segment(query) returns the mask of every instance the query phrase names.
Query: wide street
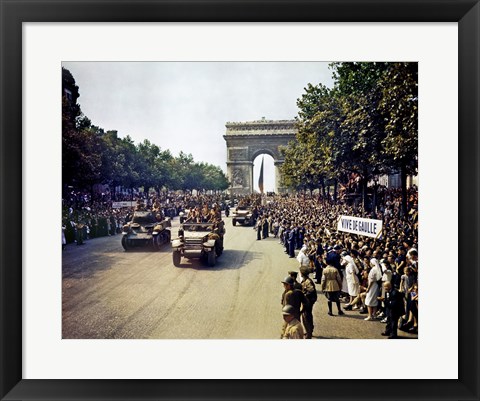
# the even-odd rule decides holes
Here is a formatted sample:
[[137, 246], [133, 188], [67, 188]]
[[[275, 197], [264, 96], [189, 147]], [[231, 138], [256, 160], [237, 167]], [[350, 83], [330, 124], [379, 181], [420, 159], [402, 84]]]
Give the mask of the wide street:
[[[136, 339], [279, 339], [282, 322], [280, 298], [283, 291], [281, 282], [289, 270], [298, 270], [298, 261], [287, 257], [277, 239], [271, 237], [257, 242], [255, 232], [251, 227], [233, 226], [230, 218], [226, 218], [225, 250], [214, 267], [210, 268], [196, 259], [182, 259], [182, 267], [175, 267], [172, 262], [171, 244], [165, 244], [160, 251], [142, 250], [125, 252], [121, 245], [121, 235], [91, 239], [82, 246], [67, 245], [63, 252], [62, 275], [62, 335], [63, 339], [80, 338], [107, 339], [111, 338]], [[328, 317], [325, 297], [319, 293], [318, 300], [314, 307], [314, 339], [337, 338], [383, 339], [381, 333], [386, 326], [378, 321], [365, 322], [357, 311], [347, 311], [345, 316]], [[177, 216], [172, 223], [172, 239], [177, 234], [179, 222]], [[417, 337], [399, 331], [400, 336], [406, 338]]]

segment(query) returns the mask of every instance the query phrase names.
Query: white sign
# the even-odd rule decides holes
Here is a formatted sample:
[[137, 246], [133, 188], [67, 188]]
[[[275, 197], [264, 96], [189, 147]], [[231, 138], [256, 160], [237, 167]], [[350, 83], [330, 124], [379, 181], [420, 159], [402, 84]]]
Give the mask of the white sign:
[[380, 238], [382, 233], [383, 221], [381, 220], [361, 218], [362, 217], [344, 216], [340, 216], [337, 225], [337, 231], [347, 232], [370, 237], [375, 238]]
[[129, 207], [133, 207], [137, 204], [136, 203], [135, 201], [121, 201], [119, 202], [112, 202], [112, 208], [118, 208]]

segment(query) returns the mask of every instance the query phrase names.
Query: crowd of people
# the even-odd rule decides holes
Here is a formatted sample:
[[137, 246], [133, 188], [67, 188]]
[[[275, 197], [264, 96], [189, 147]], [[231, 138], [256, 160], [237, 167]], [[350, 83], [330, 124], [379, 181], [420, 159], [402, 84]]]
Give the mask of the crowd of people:
[[[153, 192], [149, 193], [138, 192], [131, 194], [118, 193], [114, 195], [109, 193], [93, 194], [89, 192], [71, 191], [62, 199], [62, 246], [73, 242], [79, 245], [85, 244], [85, 240], [97, 237], [116, 235], [120, 233], [124, 224], [130, 220], [133, 212], [138, 204], [142, 204], [147, 209], [155, 209], [160, 211], [163, 216], [174, 218], [185, 210], [202, 207], [215, 204], [220, 205], [224, 200], [224, 195], [214, 195], [183, 193], [178, 193], [174, 191], [157, 193]], [[117, 206], [117, 202], [129, 202], [127, 207]]]
[[[273, 194], [240, 196], [238, 205], [251, 207], [258, 241], [272, 236], [278, 240], [280, 247], [287, 256], [298, 260], [299, 272], [290, 271], [283, 281], [284, 291], [281, 301], [285, 323], [282, 329], [282, 338], [312, 338], [314, 326], [312, 310], [317, 299], [317, 289], [325, 295], [329, 316], [334, 316], [334, 304], [338, 315], [344, 315], [346, 310], [365, 315], [365, 322], [379, 320], [387, 325], [382, 334], [390, 338], [397, 338], [397, 329], [418, 333], [418, 190], [413, 186], [408, 192], [407, 213], [401, 212], [401, 191], [394, 189], [384, 189], [376, 199], [376, 207], [369, 212], [360, 205], [351, 205], [342, 200], [304, 194], [277, 195]], [[187, 194], [174, 192], [110, 196], [92, 200], [91, 194], [73, 193], [63, 199], [63, 213], [62, 244], [71, 243], [83, 244], [85, 239], [101, 236], [119, 234], [123, 226], [131, 217], [132, 207], [114, 207], [114, 202], [127, 201], [144, 204], [148, 208], [156, 207], [164, 216], [175, 217], [187, 210], [185, 218], [197, 219], [213, 210], [218, 213], [218, 206], [229, 204], [224, 195]], [[337, 219], [342, 215], [379, 219], [383, 221], [382, 234], [378, 239], [337, 231]]]
[[[300, 274], [291, 274], [282, 281], [285, 289], [282, 299], [284, 319], [291, 321], [284, 328], [281, 338], [296, 338], [301, 331], [303, 338], [311, 338], [313, 330], [312, 312], [313, 304], [311, 275], [326, 298], [329, 316], [334, 316], [333, 307], [335, 303], [337, 315], [344, 315], [346, 310], [366, 315], [364, 321], [379, 320], [387, 325], [382, 334], [390, 338], [397, 338], [397, 328], [412, 333], [418, 333], [418, 190], [413, 186], [408, 193], [407, 214], [401, 213], [401, 193], [397, 190], [385, 190], [378, 201], [376, 210], [366, 211], [361, 207], [305, 195], [271, 197], [262, 201], [255, 195], [242, 201], [253, 204], [256, 219], [257, 241], [266, 238], [270, 235], [278, 239], [288, 257], [298, 259]], [[340, 215], [379, 219], [383, 221], [382, 234], [378, 239], [337, 231], [337, 221]], [[296, 335], [292, 337], [291, 331], [294, 326]], [[298, 321], [302, 322], [303, 331], [299, 328]]]

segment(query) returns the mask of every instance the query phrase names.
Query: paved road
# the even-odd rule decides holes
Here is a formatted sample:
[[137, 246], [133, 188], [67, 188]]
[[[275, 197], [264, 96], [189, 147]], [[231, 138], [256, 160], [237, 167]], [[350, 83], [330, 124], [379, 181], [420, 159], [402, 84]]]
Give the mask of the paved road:
[[[275, 238], [256, 241], [256, 232], [250, 227], [232, 226], [230, 219], [226, 219], [225, 251], [212, 269], [195, 259], [190, 260], [182, 259], [182, 267], [174, 267], [172, 263], [171, 247], [168, 243], [159, 251], [153, 252], [146, 250], [124, 252], [120, 242], [120, 235], [89, 240], [84, 246], [68, 245], [63, 253], [62, 308], [63, 318], [62, 333], [64, 338], [191, 339], [278, 339], [282, 322], [280, 299], [283, 289], [281, 282], [289, 270], [297, 270], [298, 262], [287, 257]], [[383, 338], [380, 334], [385, 326], [379, 322], [363, 322], [364, 315], [347, 311], [345, 316], [330, 317], [326, 313], [326, 299], [319, 293], [319, 301], [314, 305], [315, 338]], [[172, 234], [176, 234], [178, 227], [178, 218], [173, 221]], [[406, 339], [414, 336], [399, 332]]]

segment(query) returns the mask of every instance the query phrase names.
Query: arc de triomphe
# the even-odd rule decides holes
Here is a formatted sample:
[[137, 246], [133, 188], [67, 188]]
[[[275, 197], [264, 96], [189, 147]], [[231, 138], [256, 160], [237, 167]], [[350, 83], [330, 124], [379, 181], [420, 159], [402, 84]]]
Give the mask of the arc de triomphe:
[[283, 190], [280, 185], [281, 180], [280, 173], [280, 168], [284, 161], [280, 151], [280, 147], [287, 146], [290, 141], [295, 139], [296, 131], [294, 120], [281, 120], [275, 121], [263, 119], [259, 121], [243, 122], [230, 122], [226, 123], [226, 133], [224, 137], [227, 147], [227, 176], [231, 183], [230, 190], [232, 194], [249, 194], [254, 192], [253, 167], [253, 163], [256, 157], [262, 154], [267, 154], [273, 157], [275, 168], [275, 192], [279, 193]]

